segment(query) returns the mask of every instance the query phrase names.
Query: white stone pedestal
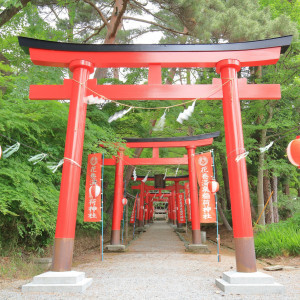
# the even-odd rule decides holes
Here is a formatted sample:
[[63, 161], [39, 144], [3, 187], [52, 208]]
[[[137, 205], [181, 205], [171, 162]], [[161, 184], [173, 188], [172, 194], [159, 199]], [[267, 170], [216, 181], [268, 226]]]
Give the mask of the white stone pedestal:
[[186, 252], [191, 252], [195, 253], [208, 254], [212, 252], [209, 250], [207, 245], [201, 244], [190, 244], [186, 246]]
[[273, 277], [269, 275], [265, 274], [261, 272], [247, 273], [238, 272], [234, 271], [223, 272], [223, 279], [216, 279], [215, 282], [216, 284], [223, 292], [231, 294], [252, 295], [259, 294], [257, 295], [279, 294], [283, 294], [285, 290], [284, 286], [275, 282]]
[[22, 292], [82, 292], [88, 288], [92, 284], [93, 278], [85, 278], [85, 273], [83, 272], [72, 271], [62, 272], [54, 272], [50, 271], [45, 273], [44, 273], [34, 277], [32, 282], [22, 286]]
[[109, 245], [105, 246], [105, 252], [125, 252], [126, 248], [125, 245], [120, 244], [118, 245]]

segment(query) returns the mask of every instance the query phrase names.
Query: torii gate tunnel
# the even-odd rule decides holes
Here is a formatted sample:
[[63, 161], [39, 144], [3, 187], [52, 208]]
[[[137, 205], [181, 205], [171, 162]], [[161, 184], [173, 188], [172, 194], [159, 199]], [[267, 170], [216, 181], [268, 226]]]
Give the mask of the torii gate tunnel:
[[[28, 48], [33, 63], [38, 65], [69, 68], [73, 75], [73, 79], [65, 79], [63, 85], [34, 85], [30, 87], [30, 99], [52, 100], [70, 99], [70, 105], [64, 158], [66, 158], [63, 167], [55, 239], [54, 253], [52, 271], [71, 271], [76, 220], [80, 176], [85, 125], [86, 111], [86, 104], [83, 99], [87, 96], [100, 94], [112, 100], [190, 100], [194, 99], [213, 100], [222, 99], [230, 190], [234, 236], [236, 248], [237, 272], [256, 272], [255, 252], [251, 218], [249, 193], [245, 158], [235, 162], [236, 156], [245, 152], [244, 146], [240, 105], [240, 99], [252, 100], [261, 99], [280, 99], [280, 84], [247, 84], [246, 79], [238, 78], [237, 73], [241, 67], [257, 66], [274, 64], [278, 61], [281, 51], [285, 51], [291, 42], [292, 36], [241, 43], [225, 44], [181, 45], [93, 45], [58, 43], [19, 37], [19, 44], [28, 52]], [[127, 67], [132, 68], [149, 67], [148, 85], [97, 85], [96, 79], [88, 79], [95, 67], [100, 68], [117, 67]], [[213, 68], [221, 75], [221, 79], [215, 79], [210, 85], [162, 85], [161, 78], [161, 67], [166, 68], [190, 68], [194, 67]]]
[[[188, 165], [189, 169], [189, 177], [190, 193], [192, 212], [192, 228], [193, 244], [201, 244], [200, 220], [199, 213], [196, 173], [195, 168], [195, 148], [206, 146], [213, 144], [213, 138], [219, 136], [219, 132], [215, 132], [213, 133], [205, 134], [194, 136], [163, 138], [124, 138], [126, 141], [126, 146], [129, 148], [152, 148], [152, 158], [130, 158], [124, 155], [124, 148], [120, 147], [117, 156], [110, 159], [105, 159], [103, 164], [107, 166], [112, 165], [116, 165], [115, 180], [115, 187], [113, 211], [112, 232], [111, 245], [120, 245], [120, 227], [122, 211], [122, 205], [121, 201], [123, 194], [123, 177], [124, 165]], [[182, 157], [163, 158], [159, 157], [159, 148], [171, 148], [183, 147], [187, 149], [187, 154]], [[145, 189], [148, 187], [141, 181], [140, 200], [139, 226], [143, 226], [143, 215], [144, 199]], [[170, 178], [169, 176], [168, 181], [174, 181], [175, 183], [177, 198], [179, 191], [179, 182], [184, 180], [181, 178]]]

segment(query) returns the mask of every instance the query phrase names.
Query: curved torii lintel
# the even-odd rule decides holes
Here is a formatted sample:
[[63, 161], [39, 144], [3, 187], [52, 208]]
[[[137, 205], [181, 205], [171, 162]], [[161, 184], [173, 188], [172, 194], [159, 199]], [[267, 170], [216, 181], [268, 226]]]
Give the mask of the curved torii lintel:
[[33, 39], [24, 37], [19, 37], [19, 44], [27, 53], [29, 52], [32, 60], [35, 64], [40, 65], [62, 67], [68, 67], [71, 62], [79, 59], [89, 61], [93, 63], [95, 67], [107, 68], [110, 67], [127, 67], [132, 68], [143, 67], [147, 67], [151, 64], [158, 64], [162, 67], [180, 67], [184, 68], [191, 67], [215, 67], [217, 62], [226, 59], [234, 58], [240, 61], [242, 66], [254, 66], [272, 64], [276, 63], [279, 58], [281, 52], [284, 52], [291, 43], [292, 35], [270, 39], [237, 43], [211, 44], [169, 45], [161, 44], [157, 45], [145, 44], [121, 45], [104, 45], [84, 44], [64, 43]]

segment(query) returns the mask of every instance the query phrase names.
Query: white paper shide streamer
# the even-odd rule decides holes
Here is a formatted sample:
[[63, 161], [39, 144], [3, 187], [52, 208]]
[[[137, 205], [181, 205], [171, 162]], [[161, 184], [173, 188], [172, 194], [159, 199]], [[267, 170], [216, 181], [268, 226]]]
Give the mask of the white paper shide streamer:
[[20, 147], [20, 143], [18, 141], [17, 143], [9, 147], [3, 151], [3, 157], [4, 159], [9, 157], [10, 156], [14, 153], [18, 151]]
[[188, 120], [190, 116], [191, 116], [194, 111], [195, 106], [196, 102], [196, 99], [189, 107], [179, 114], [179, 115], [176, 121], [180, 123], [181, 124], [182, 124], [184, 120]]
[[136, 168], [134, 168], [133, 173], [133, 177], [135, 182], [137, 179]]
[[163, 114], [159, 120], [155, 125], [153, 129], [153, 131], [163, 131], [165, 123], [166, 117], [166, 113], [167, 109], [166, 108]]
[[129, 109], [120, 111], [115, 113], [115, 114], [108, 119], [109, 124], [110, 123], [118, 119], [123, 117], [126, 114], [133, 108], [131, 106]]
[[47, 167], [51, 170], [52, 170], [53, 173], [55, 173], [58, 168], [62, 165], [63, 165], [64, 161], [64, 159], [63, 159], [58, 162], [60, 163], [48, 163]]
[[39, 154], [38, 154], [34, 156], [31, 156], [28, 160], [28, 161], [33, 163], [34, 165], [41, 161], [48, 156], [47, 154], [43, 153]]
[[177, 177], [177, 174], [179, 170], [179, 168], [178, 166], [175, 172], [175, 177]]
[[166, 168], [163, 180], [167, 179], [166, 178], [167, 173], [167, 169]]
[[91, 96], [88, 96], [84, 98], [84, 102], [90, 105], [97, 105], [101, 107], [101, 108], [106, 104], [110, 102], [110, 100], [93, 96], [94, 95], [89, 95]]
[[150, 172], [149, 170], [147, 174], [142, 181], [143, 182], [145, 183], [147, 180]]
[[237, 157], [235, 159], [236, 162], [240, 161], [241, 159], [245, 158], [249, 155], [249, 151], [245, 151], [245, 152], [239, 155], [237, 155]]
[[273, 140], [272, 142], [270, 142], [267, 146], [259, 148], [260, 152], [263, 153], [269, 150], [272, 146], [274, 142]]

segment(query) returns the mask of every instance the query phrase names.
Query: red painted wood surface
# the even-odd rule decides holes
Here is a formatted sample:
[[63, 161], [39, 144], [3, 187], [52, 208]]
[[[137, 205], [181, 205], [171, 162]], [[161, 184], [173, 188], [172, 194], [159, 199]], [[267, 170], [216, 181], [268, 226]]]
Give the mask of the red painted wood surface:
[[237, 51], [203, 52], [78, 52], [40, 49], [30, 48], [29, 51], [32, 62], [37, 65], [57, 67], [68, 67], [72, 61], [80, 59], [90, 61], [94, 63], [95, 67], [108, 68], [112, 67], [116, 68], [121, 67], [136, 68], [147, 67], [152, 64], [159, 64], [164, 68], [189, 68], [193, 67], [212, 68], [216, 66], [216, 63], [222, 60], [234, 58], [240, 61], [242, 66], [254, 66], [275, 64], [280, 57], [281, 47], [273, 47], [275, 48], [258, 49]]
[[[66, 158], [63, 165], [59, 202], [58, 208], [55, 238], [74, 238], [75, 234], [75, 230], [79, 189], [81, 169], [82, 156], [84, 136], [86, 115], [86, 105], [83, 101], [83, 99], [86, 95], [86, 86], [79, 85], [74, 82], [71, 87], [72, 93], [70, 104], [64, 156]], [[78, 81], [85, 81], [93, 71], [93, 66], [89, 61], [77, 60], [70, 65], [70, 69], [73, 74], [73, 78]]]
[[232, 213], [233, 231], [235, 238], [244, 237], [253, 237], [249, 192], [246, 165], [245, 157], [238, 161], [236, 161], [236, 156], [245, 152], [243, 135], [241, 114], [239, 97], [237, 85], [237, 73], [240, 69], [240, 63], [236, 60], [226, 60], [220, 62], [217, 67], [217, 71], [221, 73], [222, 82], [226, 82], [226, 78], [236, 78], [228, 84], [223, 86], [223, 111], [226, 143], [227, 157], [230, 191]]
[[[212, 80], [212, 84], [178, 85], [164, 85], [160, 84], [136, 85], [97, 85], [96, 79], [91, 79], [87, 81], [88, 90], [87, 91], [87, 96], [91, 95], [100, 97], [100, 95], [112, 100], [116, 100], [120, 101], [125, 100], [190, 100], [194, 99], [205, 100], [220, 100], [223, 98], [222, 85], [221, 80], [217, 78]], [[238, 79], [238, 89], [241, 100], [280, 99], [281, 95], [279, 84], [247, 84], [247, 78]], [[34, 100], [66, 100], [70, 99], [71, 95], [70, 87], [73, 81], [72, 79], [64, 79], [63, 85], [30, 85], [29, 99]]]

